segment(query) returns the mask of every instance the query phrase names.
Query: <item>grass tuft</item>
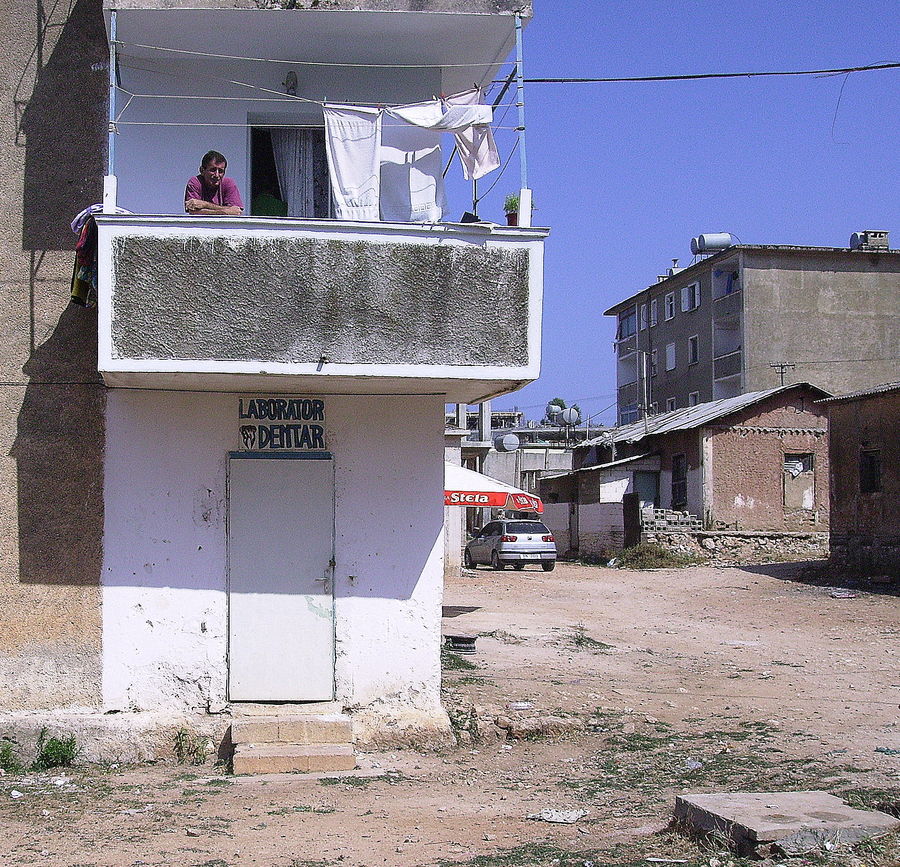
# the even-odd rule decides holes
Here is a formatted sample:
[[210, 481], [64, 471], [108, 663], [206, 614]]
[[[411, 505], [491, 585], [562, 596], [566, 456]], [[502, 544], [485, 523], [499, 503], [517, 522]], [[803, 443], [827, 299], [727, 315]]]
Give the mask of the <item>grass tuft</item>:
[[60, 767], [69, 767], [73, 765], [81, 751], [74, 735], [59, 738], [53, 737], [47, 737], [47, 727], [41, 729], [37, 743], [36, 757], [32, 765], [32, 770], [39, 771]]
[[624, 549], [618, 558], [617, 567], [634, 570], [664, 568], [675, 568], [700, 564], [706, 562], [706, 558], [690, 554], [680, 554], [673, 552], [662, 546], [654, 543], [642, 543], [633, 547]]

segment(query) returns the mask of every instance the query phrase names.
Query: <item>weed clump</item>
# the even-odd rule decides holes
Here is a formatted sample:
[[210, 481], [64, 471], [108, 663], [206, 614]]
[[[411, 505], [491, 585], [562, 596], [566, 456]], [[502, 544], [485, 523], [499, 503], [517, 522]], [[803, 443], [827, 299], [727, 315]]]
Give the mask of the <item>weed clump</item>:
[[451, 671], [469, 671], [478, 670], [478, 666], [463, 657], [444, 648], [441, 648], [441, 665], [444, 670]]
[[4, 738], [0, 743], [0, 770], [10, 773], [18, 773], [23, 767], [19, 759], [13, 742]]
[[179, 764], [203, 765], [206, 761], [211, 745], [207, 738], [181, 727], [176, 733], [174, 741], [174, 753]]
[[699, 564], [705, 562], [705, 558], [691, 554], [676, 553], [658, 544], [652, 543], [641, 543], [633, 547], [624, 549], [622, 553], [617, 559], [616, 565], [620, 568], [640, 570], [642, 569], [675, 568]]
[[37, 742], [36, 757], [32, 765], [32, 771], [41, 771], [59, 767], [69, 767], [73, 765], [81, 751], [74, 735], [59, 738], [55, 737], [47, 737], [47, 730], [45, 726], [40, 732]]

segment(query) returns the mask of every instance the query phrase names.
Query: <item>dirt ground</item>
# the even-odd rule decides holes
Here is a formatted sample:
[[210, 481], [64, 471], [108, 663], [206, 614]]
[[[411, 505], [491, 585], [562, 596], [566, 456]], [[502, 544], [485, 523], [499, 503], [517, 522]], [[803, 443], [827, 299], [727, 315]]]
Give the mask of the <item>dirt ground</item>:
[[[726, 867], [727, 859], [665, 829], [678, 792], [825, 788], [860, 806], [900, 807], [900, 603], [897, 584], [855, 588], [848, 599], [832, 586], [803, 578], [803, 564], [633, 572], [560, 563], [555, 571], [467, 571], [445, 589], [444, 633], [478, 635], [475, 655], [444, 654], [446, 700], [463, 742], [455, 751], [387, 751], [360, 757], [364, 772], [354, 777], [312, 780], [298, 776], [232, 777], [210, 766], [155, 765], [74, 769], [0, 777], [0, 865], [66, 867], [144, 865], [306, 867], [405, 865], [547, 865], [649, 865], [647, 858]], [[900, 865], [897, 837], [839, 863], [850, 865]], [[546, 808], [588, 810], [585, 816], [569, 826], [525, 818]]]

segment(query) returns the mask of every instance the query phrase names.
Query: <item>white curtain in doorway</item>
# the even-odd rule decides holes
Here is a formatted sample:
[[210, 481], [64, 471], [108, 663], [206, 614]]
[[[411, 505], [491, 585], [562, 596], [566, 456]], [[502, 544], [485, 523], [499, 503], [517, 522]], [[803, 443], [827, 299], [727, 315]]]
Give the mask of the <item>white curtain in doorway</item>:
[[276, 168], [281, 192], [288, 206], [288, 216], [297, 217], [315, 217], [315, 174], [314, 141], [317, 130], [297, 128], [298, 129], [271, 129], [271, 137]]

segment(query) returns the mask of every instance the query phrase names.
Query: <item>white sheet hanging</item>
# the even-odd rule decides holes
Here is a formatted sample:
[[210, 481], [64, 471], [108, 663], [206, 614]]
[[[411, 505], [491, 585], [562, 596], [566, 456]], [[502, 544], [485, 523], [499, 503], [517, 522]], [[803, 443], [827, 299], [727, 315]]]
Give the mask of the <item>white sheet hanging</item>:
[[436, 222], [440, 220], [446, 207], [446, 200], [442, 172], [441, 133], [423, 129], [390, 118], [383, 124], [381, 154], [381, 218], [386, 221], [413, 222]]
[[[466, 180], [476, 180], [501, 166], [501, 162], [489, 119], [486, 124], [474, 125], [455, 134], [455, 140]], [[481, 104], [483, 97], [481, 89], [473, 89], [446, 98], [445, 102], [452, 107], [475, 106], [482, 108], [490, 108]]]
[[[446, 98], [381, 109], [336, 105], [325, 105], [328, 162], [337, 219], [384, 220], [408, 222], [435, 222], [441, 219], [446, 204], [441, 167], [440, 135], [446, 132], [455, 134], [466, 179], [477, 179], [500, 166], [499, 156], [490, 127], [493, 116], [493, 108], [482, 103], [482, 93], [478, 88]], [[381, 117], [386, 114], [390, 119], [382, 126]]]
[[379, 221], [380, 183], [380, 155], [382, 132], [382, 113], [379, 109], [337, 105], [325, 105], [324, 109], [328, 163], [336, 215], [337, 219], [371, 221]]

